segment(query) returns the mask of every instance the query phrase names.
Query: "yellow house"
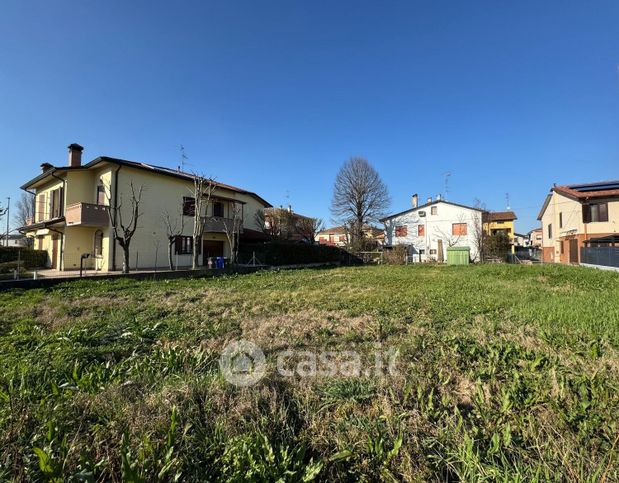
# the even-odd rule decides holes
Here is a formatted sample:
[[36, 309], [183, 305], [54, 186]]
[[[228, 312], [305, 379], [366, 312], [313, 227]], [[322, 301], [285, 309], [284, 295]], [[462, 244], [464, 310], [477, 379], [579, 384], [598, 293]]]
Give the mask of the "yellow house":
[[[69, 161], [67, 166], [41, 165], [42, 173], [20, 187], [35, 196], [35, 216], [20, 230], [34, 239], [34, 248], [48, 251], [48, 267], [60, 270], [79, 270], [82, 256], [87, 255], [84, 259], [84, 267], [105, 272], [122, 269], [123, 250], [114, 239], [109, 211], [120, 214], [126, 223], [131, 217], [131, 189], [142, 189], [137, 228], [130, 244], [130, 269], [146, 269], [167, 265], [168, 235], [165, 220], [167, 216], [177, 228], [174, 240], [174, 261], [177, 267], [191, 267], [194, 197], [194, 175], [177, 170], [148, 164], [101, 156], [82, 166], [81, 159], [83, 148], [73, 143], [69, 147]], [[253, 192], [217, 182], [204, 214], [204, 232], [199, 250], [201, 264], [206, 265], [209, 257], [220, 256], [228, 257], [231, 251], [226, 231], [233, 213], [240, 213], [240, 242], [263, 236], [255, 213], [272, 205]]]
[[494, 235], [498, 233], [504, 233], [509, 238], [510, 242], [511, 252], [515, 253], [515, 229], [514, 222], [517, 218], [516, 214], [512, 211], [503, 211], [501, 212], [484, 212], [482, 219], [484, 232], [488, 235]]

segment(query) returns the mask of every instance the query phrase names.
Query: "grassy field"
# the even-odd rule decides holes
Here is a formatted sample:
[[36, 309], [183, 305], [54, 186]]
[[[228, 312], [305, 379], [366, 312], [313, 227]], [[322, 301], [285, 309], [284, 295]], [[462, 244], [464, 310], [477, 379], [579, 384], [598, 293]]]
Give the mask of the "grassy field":
[[[465, 267], [368, 267], [257, 273], [243, 276], [161, 282], [118, 280], [69, 283], [51, 289], [0, 293], [0, 478], [23, 480], [149, 481], [181, 479], [256, 481], [392, 480], [619, 481], [619, 274], [570, 267], [489, 265]], [[278, 353], [287, 349], [310, 351], [356, 351], [367, 365], [376, 350], [398, 350], [394, 374], [292, 376], [276, 371]], [[266, 353], [267, 374], [254, 386], [238, 387], [227, 382], [219, 369], [219, 356], [227, 342], [241, 338], [255, 342]]]

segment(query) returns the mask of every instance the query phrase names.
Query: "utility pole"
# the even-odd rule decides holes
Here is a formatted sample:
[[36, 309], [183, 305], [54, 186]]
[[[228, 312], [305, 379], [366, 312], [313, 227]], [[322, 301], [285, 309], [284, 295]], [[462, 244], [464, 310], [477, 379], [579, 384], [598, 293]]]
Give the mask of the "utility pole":
[[9, 244], [9, 233], [10, 213], [10, 197], [7, 197], [6, 220], [6, 245], [8, 248]]

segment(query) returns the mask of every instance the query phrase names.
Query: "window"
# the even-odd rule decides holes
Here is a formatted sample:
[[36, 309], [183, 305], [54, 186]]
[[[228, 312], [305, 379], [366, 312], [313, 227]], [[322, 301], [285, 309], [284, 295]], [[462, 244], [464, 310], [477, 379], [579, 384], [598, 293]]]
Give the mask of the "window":
[[106, 197], [105, 186], [101, 183], [97, 184], [96, 203], [98, 205], [106, 205], [107, 203]]
[[407, 226], [405, 225], [399, 225], [395, 227], [395, 236], [398, 237], [403, 237], [407, 236]]
[[563, 226], [563, 221], [562, 212], [559, 212], [559, 228], [562, 228]]
[[418, 225], [418, 236], [425, 236], [425, 225]]
[[433, 206], [432, 208], [431, 206], [431, 215], [437, 215], [437, 206]]
[[61, 187], [51, 191], [49, 199], [49, 217], [52, 219], [61, 217], [64, 213], [63, 206], [63, 200], [64, 188]]
[[340, 235], [339, 237], [339, 241], [342, 242], [346, 242], [346, 236], [344, 235]]
[[191, 254], [193, 250], [192, 251], [193, 245], [193, 238], [190, 236], [175, 236], [175, 254]]
[[466, 236], [467, 234], [467, 223], [453, 223], [452, 226], [452, 235], [457, 236]]
[[560, 244], [560, 254], [563, 255], [564, 253], [564, 241], [561, 241]]
[[94, 240], [94, 248], [93, 252], [95, 257], [99, 257], [102, 256], [103, 234], [104, 233], [100, 230], [95, 231]]
[[552, 239], [552, 224], [548, 224], [547, 231], [549, 240], [550, 239]]
[[213, 205], [213, 216], [216, 217], [224, 217], [224, 204], [221, 202], [214, 202]]
[[583, 205], [583, 223], [598, 222], [608, 222], [608, 207], [607, 203], [594, 203], [596, 204]]
[[437, 254], [437, 250], [435, 249], [430, 249], [430, 252], [429, 250], [430, 255], [433, 255]]
[[419, 253], [420, 255], [424, 255], [425, 253], [425, 249], [419, 249]]
[[186, 216], [194, 216], [195, 210], [195, 198], [191, 197], [183, 197], [183, 215]]

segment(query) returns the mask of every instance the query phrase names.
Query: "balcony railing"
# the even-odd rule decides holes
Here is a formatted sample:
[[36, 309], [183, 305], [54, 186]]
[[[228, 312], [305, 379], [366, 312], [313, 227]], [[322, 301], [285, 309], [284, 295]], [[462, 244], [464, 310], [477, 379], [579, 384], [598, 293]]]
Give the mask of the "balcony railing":
[[109, 223], [108, 206], [78, 202], [67, 206], [65, 212], [65, 218], [67, 226], [107, 226]]
[[[204, 232], [226, 233], [226, 225], [228, 228], [228, 230], [232, 230], [233, 226], [233, 219], [229, 218], [221, 217], [208, 217], [204, 219]], [[240, 227], [240, 232], [243, 232], [243, 220], [236, 220]]]

